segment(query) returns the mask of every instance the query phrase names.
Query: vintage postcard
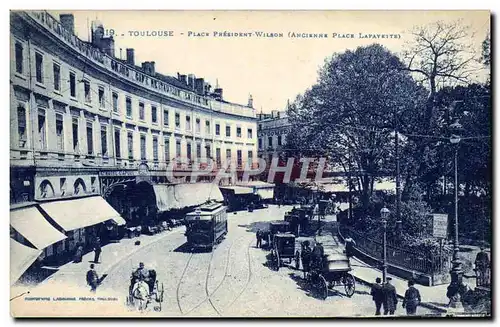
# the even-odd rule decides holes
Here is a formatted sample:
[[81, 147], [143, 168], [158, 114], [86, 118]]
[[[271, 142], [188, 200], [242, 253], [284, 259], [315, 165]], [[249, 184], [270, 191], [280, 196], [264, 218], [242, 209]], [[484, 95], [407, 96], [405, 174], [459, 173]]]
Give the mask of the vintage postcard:
[[10, 308], [13, 317], [248, 317], [315, 318], [464, 317], [491, 318], [492, 158], [490, 11], [96, 11], [18, 10], [10, 12]]

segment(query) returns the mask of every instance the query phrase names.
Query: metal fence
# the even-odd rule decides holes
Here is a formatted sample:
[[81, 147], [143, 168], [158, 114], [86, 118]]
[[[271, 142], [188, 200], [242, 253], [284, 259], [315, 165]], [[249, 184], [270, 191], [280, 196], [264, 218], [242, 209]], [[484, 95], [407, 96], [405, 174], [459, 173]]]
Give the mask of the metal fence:
[[[420, 253], [416, 251], [402, 248], [389, 243], [388, 243], [386, 247], [387, 260], [388, 264], [393, 264], [409, 270], [429, 274], [435, 274], [448, 271], [451, 267], [450, 257], [446, 255], [437, 255], [431, 256], [425, 253]], [[346, 227], [341, 226], [340, 229], [342, 234], [348, 233], [351, 238], [356, 242], [356, 247], [367, 254], [379, 260], [382, 260], [383, 244], [381, 241], [376, 241], [366, 237], [358, 232]]]

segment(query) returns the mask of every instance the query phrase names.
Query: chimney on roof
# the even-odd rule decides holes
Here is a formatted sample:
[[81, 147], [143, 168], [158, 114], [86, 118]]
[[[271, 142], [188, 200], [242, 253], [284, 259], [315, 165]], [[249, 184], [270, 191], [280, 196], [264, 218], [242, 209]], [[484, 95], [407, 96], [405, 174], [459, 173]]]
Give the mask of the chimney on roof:
[[204, 95], [209, 95], [211, 92], [211, 88], [212, 86], [208, 83], [206, 83], [205, 86]]
[[126, 51], [126, 63], [130, 65], [135, 65], [134, 50], [133, 48], [127, 48]]
[[178, 73], [178, 80], [184, 84], [185, 85], [187, 84], [187, 80], [186, 77], [188, 77], [184, 74], [182, 74]]
[[219, 87], [219, 88], [214, 89], [214, 91], [213, 95], [215, 99], [216, 100], [217, 100], [221, 101], [223, 98], [223, 89]]
[[193, 90], [195, 89], [195, 80], [196, 78], [194, 74], [189, 74], [188, 77], [188, 87]]
[[195, 89], [196, 93], [203, 96], [205, 93], [205, 82], [203, 78], [196, 78], [195, 81]]
[[253, 108], [253, 98], [251, 94], [249, 96], [248, 103], [248, 107]]
[[142, 63], [142, 68], [145, 73], [151, 75], [151, 76], [155, 76], [155, 62], [153, 61], [150, 62], [148, 61]]
[[60, 22], [63, 27], [67, 30], [74, 34], [74, 15], [72, 14], [60, 14]]

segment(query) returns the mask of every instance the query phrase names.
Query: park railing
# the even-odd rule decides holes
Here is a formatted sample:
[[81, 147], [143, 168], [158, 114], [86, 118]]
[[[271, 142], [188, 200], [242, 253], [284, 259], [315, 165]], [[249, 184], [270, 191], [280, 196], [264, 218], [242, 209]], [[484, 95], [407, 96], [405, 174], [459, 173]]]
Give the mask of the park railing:
[[[386, 247], [387, 263], [417, 272], [428, 274], [438, 274], [451, 270], [451, 265], [450, 259], [449, 255], [439, 254], [431, 256], [429, 254], [399, 247], [389, 242]], [[363, 252], [380, 261], [382, 260], [383, 244], [381, 240], [374, 240], [350, 228], [343, 226], [339, 226], [340, 232], [344, 235], [349, 235], [355, 242], [358, 249]]]

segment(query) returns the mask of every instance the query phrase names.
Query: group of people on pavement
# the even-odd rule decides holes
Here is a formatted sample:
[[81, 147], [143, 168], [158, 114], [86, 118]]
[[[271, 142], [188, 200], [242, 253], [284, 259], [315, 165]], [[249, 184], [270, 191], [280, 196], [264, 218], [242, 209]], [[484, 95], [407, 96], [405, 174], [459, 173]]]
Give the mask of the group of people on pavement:
[[[382, 284], [381, 278], [376, 278], [375, 284], [372, 285], [371, 291], [371, 295], [376, 307], [375, 315], [381, 315], [381, 310], [383, 307], [383, 315], [394, 315], [397, 308], [398, 299], [395, 287], [391, 284], [392, 278], [387, 276], [385, 284]], [[406, 290], [402, 305], [406, 310], [407, 315], [415, 315], [418, 306], [421, 302], [421, 296], [419, 291], [415, 288], [413, 279], [408, 282], [408, 289]]]

